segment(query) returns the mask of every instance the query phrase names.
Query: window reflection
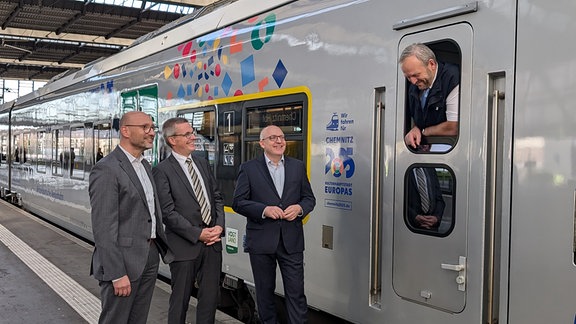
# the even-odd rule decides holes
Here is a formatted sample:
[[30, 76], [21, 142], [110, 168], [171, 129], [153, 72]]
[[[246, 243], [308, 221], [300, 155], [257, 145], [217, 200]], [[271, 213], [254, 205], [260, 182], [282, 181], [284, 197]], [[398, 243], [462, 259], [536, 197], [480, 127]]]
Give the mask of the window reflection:
[[195, 148], [192, 154], [208, 160], [213, 170], [216, 158], [215, 151], [216, 153], [216, 115], [214, 110], [209, 110], [207, 111], [198, 111], [181, 114], [178, 115], [190, 121], [191, 125], [194, 130], [195, 138]]
[[442, 236], [447, 236], [454, 226], [454, 222], [455, 218], [453, 212], [454, 192], [454, 179], [453, 175], [447, 168], [441, 167], [419, 166], [415, 166], [408, 169], [405, 176], [405, 222], [412, 231], [431, 235]]

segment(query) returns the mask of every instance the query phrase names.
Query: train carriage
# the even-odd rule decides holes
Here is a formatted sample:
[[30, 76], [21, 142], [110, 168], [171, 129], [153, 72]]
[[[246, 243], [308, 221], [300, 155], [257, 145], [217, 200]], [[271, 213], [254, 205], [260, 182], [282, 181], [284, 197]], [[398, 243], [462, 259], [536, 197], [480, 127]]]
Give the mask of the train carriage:
[[[226, 223], [222, 273], [224, 289], [235, 296], [243, 321], [253, 320], [253, 303], [246, 291], [253, 291], [253, 279], [247, 255], [243, 250], [245, 219], [230, 208], [238, 165], [260, 153], [258, 142], [260, 129], [269, 124], [279, 125], [287, 136], [287, 154], [305, 161], [318, 206], [305, 220], [305, 287], [310, 307], [354, 323], [570, 323], [575, 320], [575, 171], [576, 133], [571, 112], [575, 62], [569, 42], [576, 4], [568, 0], [538, 3], [524, 0], [464, 1], [451, 0], [390, 2], [374, 0], [269, 0], [240, 0], [159, 32], [117, 54], [47, 84], [36, 92], [4, 105], [0, 111], [0, 196], [91, 240], [90, 208], [87, 190], [91, 167], [118, 144], [118, 120], [126, 111], [139, 110], [150, 114], [159, 125], [169, 117], [181, 116], [189, 120], [198, 137], [195, 153], [208, 159], [226, 200]], [[397, 63], [403, 48], [414, 43], [426, 43], [441, 61], [457, 65], [460, 72], [458, 136], [430, 138], [433, 150], [422, 154], [404, 145], [404, 136], [412, 124], [407, 108], [408, 83]], [[409, 175], [418, 167], [432, 168], [438, 177], [445, 207], [441, 225], [433, 231], [414, 227], [408, 219]], [[145, 154], [154, 165], [170, 154], [158, 133], [154, 147]], [[282, 294], [280, 277], [277, 294]]]

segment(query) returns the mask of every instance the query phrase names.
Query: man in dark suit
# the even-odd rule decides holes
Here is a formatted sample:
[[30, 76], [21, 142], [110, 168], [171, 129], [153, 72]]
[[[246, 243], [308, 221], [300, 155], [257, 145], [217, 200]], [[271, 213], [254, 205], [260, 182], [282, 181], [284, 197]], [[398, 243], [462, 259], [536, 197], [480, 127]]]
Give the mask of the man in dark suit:
[[150, 117], [142, 112], [127, 112], [120, 121], [120, 143], [116, 149], [97, 163], [91, 171], [89, 182], [89, 191], [91, 207], [91, 215], [95, 247], [92, 259], [91, 273], [99, 282], [101, 292], [102, 312], [98, 323], [146, 323], [159, 266], [159, 251], [165, 263], [171, 262], [173, 256], [167, 246], [167, 240], [163, 230], [160, 210], [150, 164], [143, 158], [142, 153], [153, 145], [155, 127]]
[[257, 304], [260, 320], [266, 324], [276, 324], [275, 296], [276, 268], [278, 263], [282, 275], [289, 323], [305, 323], [307, 319], [307, 304], [304, 292], [304, 266], [303, 262], [304, 238], [302, 218], [313, 210], [316, 202], [302, 161], [284, 156], [286, 142], [282, 130], [276, 126], [267, 126], [260, 132], [260, 146], [264, 149], [264, 154], [241, 165], [234, 194], [233, 209], [247, 218], [245, 251], [249, 253], [256, 289]]
[[222, 259], [222, 249], [221, 238], [225, 224], [224, 219], [223, 199], [214, 176], [210, 169], [208, 161], [191, 155], [195, 146], [195, 135], [189, 122], [184, 118], [171, 118], [164, 123], [162, 131], [165, 142], [172, 150], [172, 154], [156, 166], [153, 171], [159, 194], [168, 243], [175, 256], [174, 262], [170, 263], [172, 293], [170, 299], [168, 324], [181, 324], [185, 322], [189, 301], [195, 281], [199, 281], [198, 302], [196, 313], [196, 323], [214, 323], [217, 306]]
[[415, 228], [431, 230], [437, 230], [443, 216], [445, 205], [436, 171], [434, 168], [426, 167], [415, 167], [409, 173], [409, 181], [407, 197], [408, 199], [408, 221]]

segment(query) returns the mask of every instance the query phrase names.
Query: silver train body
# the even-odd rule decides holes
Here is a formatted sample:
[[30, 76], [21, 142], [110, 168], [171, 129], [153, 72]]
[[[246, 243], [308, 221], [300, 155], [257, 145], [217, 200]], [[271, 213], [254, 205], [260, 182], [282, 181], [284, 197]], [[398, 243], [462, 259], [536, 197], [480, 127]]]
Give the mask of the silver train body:
[[[576, 125], [573, 94], [576, 83], [576, 58], [571, 40], [576, 26], [576, 1], [481, 0], [474, 2], [454, 0], [389, 2], [380, 0], [270, 1], [242, 0], [178, 25], [84, 69], [51, 82], [34, 93], [4, 105], [0, 113], [2, 195], [31, 211], [91, 239], [90, 208], [87, 191], [90, 169], [97, 161], [99, 148], [105, 156], [117, 143], [118, 118], [129, 109], [147, 111], [160, 124], [170, 116], [188, 117], [199, 137], [196, 153], [209, 159], [226, 200], [229, 207], [239, 164], [259, 153], [258, 132], [267, 123], [279, 124], [287, 135], [288, 154], [305, 160], [318, 205], [306, 220], [305, 283], [309, 306], [355, 323], [569, 323], [575, 322], [576, 279], [575, 252]], [[431, 45], [440, 59], [460, 66], [459, 135], [447, 142], [440, 139], [442, 150], [425, 154], [414, 152], [402, 140], [411, 123], [406, 112], [407, 83], [397, 63], [402, 48], [417, 41]], [[416, 229], [406, 220], [408, 176], [414, 166], [428, 166], [437, 170], [446, 206], [440, 227], [434, 231]], [[231, 290], [251, 285], [253, 279], [247, 255], [243, 251], [245, 219], [226, 206], [226, 231], [223, 267], [224, 285]], [[168, 154], [159, 132], [155, 146], [146, 156], [155, 164]]]

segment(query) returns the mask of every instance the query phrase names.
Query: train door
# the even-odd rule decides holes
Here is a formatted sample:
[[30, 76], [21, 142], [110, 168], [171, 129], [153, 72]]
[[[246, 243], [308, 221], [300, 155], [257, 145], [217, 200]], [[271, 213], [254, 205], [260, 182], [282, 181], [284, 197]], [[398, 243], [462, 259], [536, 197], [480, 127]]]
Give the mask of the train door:
[[[472, 74], [472, 27], [467, 24], [459, 24], [404, 36], [398, 44], [398, 59], [406, 47], [414, 43], [424, 43], [435, 53], [438, 61], [457, 67], [460, 77], [459, 109], [457, 113], [458, 134], [447, 136], [424, 136], [420, 146], [413, 148], [405, 144], [404, 138], [414, 125], [408, 106], [409, 84], [399, 66], [397, 78], [398, 82], [396, 134], [397, 138], [395, 171], [396, 177], [393, 228], [393, 286], [397, 295], [410, 302], [419, 304], [426, 309], [423, 313], [440, 312], [447, 314], [455, 314], [463, 312], [467, 304], [467, 296], [472, 293], [471, 289], [478, 289], [478, 285], [470, 286], [467, 270], [470, 240], [467, 223], [468, 214], [466, 201], [469, 176], [469, 165], [466, 159], [469, 139], [467, 130], [470, 122], [470, 89]], [[447, 318], [459, 323], [472, 322], [472, 318], [465, 319], [461, 317], [443, 317], [443, 323], [452, 323]], [[425, 189], [425, 199], [422, 195], [421, 187]], [[483, 228], [477, 228], [478, 233], [482, 233]]]

